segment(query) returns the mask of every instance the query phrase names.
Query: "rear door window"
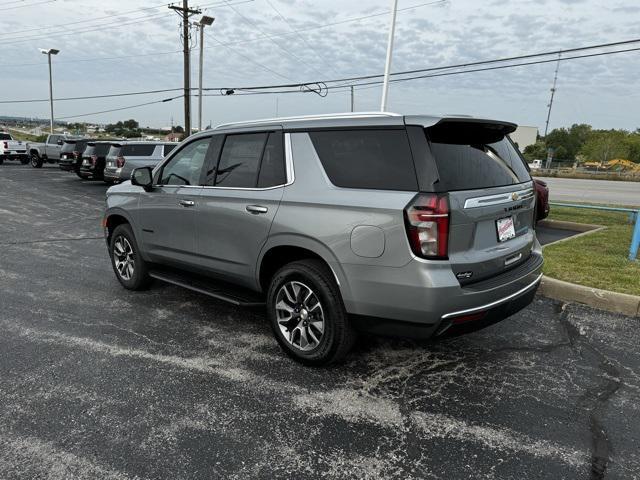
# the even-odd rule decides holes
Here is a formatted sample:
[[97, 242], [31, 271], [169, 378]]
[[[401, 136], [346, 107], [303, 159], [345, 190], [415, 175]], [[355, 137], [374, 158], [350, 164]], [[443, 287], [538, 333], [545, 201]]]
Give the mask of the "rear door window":
[[418, 187], [415, 169], [407, 135], [404, 129], [369, 129], [363, 130], [320, 131], [308, 132], [326, 173], [332, 183], [338, 187], [368, 189], [410, 191], [416, 191]]
[[173, 144], [166, 144], [164, 145], [163, 156], [167, 156], [177, 145]]
[[136, 157], [143, 157], [152, 156], [156, 146], [155, 144], [127, 144], [122, 147], [120, 154], [126, 158], [127, 156]]
[[264, 149], [267, 138], [267, 133], [254, 133], [250, 134], [242, 134], [228, 135], [225, 140], [218, 166], [215, 179], [215, 186], [223, 187], [244, 188], [255, 188], [257, 184], [258, 173], [260, 162]]
[[506, 137], [504, 131], [494, 125], [455, 123], [440, 124], [426, 129], [432, 153], [436, 163], [440, 182], [446, 191], [468, 190], [506, 186], [527, 182], [531, 179], [524, 163], [512, 144]]

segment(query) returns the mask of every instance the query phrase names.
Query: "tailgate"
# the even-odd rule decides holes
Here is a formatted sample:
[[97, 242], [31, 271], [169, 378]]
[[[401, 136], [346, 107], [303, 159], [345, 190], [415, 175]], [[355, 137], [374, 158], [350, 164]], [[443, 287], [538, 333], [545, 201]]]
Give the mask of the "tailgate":
[[431, 151], [437, 167], [439, 188], [449, 193], [450, 216], [448, 257], [453, 271], [463, 286], [498, 275], [527, 261], [535, 245], [534, 214], [536, 197], [533, 183], [522, 158], [507, 136], [515, 126], [509, 124], [455, 121], [450, 123], [445, 121], [426, 129]]

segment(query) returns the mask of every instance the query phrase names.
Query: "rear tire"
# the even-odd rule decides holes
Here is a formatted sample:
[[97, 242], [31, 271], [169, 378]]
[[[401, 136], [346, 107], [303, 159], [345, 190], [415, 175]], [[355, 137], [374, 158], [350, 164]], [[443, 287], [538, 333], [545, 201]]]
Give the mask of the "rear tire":
[[4, 159], [2, 158], [0, 158], [0, 164], [1, 166], [4, 162]]
[[30, 160], [31, 166], [34, 168], [42, 168], [43, 163], [43, 159], [36, 153], [31, 153]]
[[109, 251], [112, 267], [117, 278], [124, 288], [131, 290], [142, 290], [147, 288], [151, 282], [151, 278], [148, 273], [148, 267], [146, 263], [142, 258], [133, 232], [129, 224], [122, 224], [117, 226], [111, 236]]
[[271, 279], [267, 297], [267, 311], [273, 332], [279, 344], [288, 355], [305, 365], [320, 366], [341, 362], [354, 344], [356, 335], [342, 301], [341, 295], [331, 270], [320, 260], [309, 259], [290, 263], [281, 268]]

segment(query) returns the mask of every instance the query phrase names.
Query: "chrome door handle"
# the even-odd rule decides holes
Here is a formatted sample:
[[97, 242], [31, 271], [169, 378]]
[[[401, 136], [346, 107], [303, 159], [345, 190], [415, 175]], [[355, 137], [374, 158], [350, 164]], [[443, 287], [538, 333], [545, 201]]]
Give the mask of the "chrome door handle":
[[263, 214], [268, 212], [268, 208], [263, 206], [257, 205], [249, 205], [247, 206], [246, 207], [246, 211], [253, 214]]
[[180, 200], [179, 203], [181, 206], [186, 207], [191, 207], [195, 205], [195, 202], [191, 200]]

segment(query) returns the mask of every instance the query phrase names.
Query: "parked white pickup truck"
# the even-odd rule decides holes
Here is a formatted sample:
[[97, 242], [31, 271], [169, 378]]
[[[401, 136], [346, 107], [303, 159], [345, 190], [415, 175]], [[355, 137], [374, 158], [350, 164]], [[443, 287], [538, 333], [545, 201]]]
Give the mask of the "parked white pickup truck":
[[10, 134], [6, 132], [0, 132], [0, 165], [2, 165], [5, 160], [18, 160], [23, 164], [27, 164], [29, 161], [26, 144], [23, 142], [18, 140], [14, 140]]

